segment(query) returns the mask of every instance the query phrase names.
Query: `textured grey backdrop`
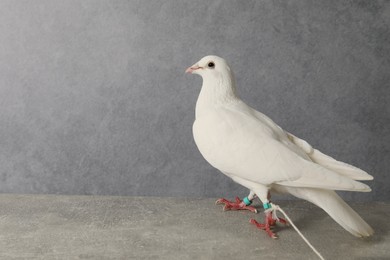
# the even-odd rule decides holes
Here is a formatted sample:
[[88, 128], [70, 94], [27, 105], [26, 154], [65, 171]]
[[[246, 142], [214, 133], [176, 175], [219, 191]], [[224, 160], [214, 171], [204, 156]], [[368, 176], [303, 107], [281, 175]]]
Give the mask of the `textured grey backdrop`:
[[370, 183], [374, 191], [369, 194], [345, 194], [346, 199], [389, 200], [390, 136], [390, 31], [390, 1], [210, 1], [206, 0], [174, 1], [70, 1], [11, 1], [1, 0], [0, 6], [0, 192], [82, 194], [191, 196], [224, 196], [245, 195], [246, 191], [209, 166], [198, 152], [192, 138], [192, 126], [195, 105], [202, 78], [184, 74], [185, 69], [207, 54], [216, 54], [226, 58], [235, 72], [241, 97], [251, 105], [269, 116], [286, 129], [307, 140], [321, 150], [339, 159], [359, 166], [375, 176], [375, 181]]

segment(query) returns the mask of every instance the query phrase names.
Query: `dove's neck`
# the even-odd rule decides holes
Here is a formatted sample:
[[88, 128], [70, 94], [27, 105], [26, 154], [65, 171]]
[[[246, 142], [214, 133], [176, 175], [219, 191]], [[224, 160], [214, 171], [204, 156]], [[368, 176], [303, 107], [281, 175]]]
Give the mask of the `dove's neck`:
[[240, 100], [236, 93], [235, 83], [233, 77], [229, 75], [228, 77], [221, 77], [216, 80], [215, 78], [209, 79], [204, 77], [201, 91], [198, 98], [196, 105], [196, 119], [203, 115], [218, 107], [234, 102], [239, 102]]

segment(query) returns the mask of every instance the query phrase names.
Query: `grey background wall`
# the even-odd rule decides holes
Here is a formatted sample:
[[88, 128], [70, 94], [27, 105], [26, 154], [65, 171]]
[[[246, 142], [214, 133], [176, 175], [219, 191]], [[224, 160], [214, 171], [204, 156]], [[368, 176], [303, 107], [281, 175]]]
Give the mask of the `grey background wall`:
[[375, 176], [370, 194], [343, 193], [345, 199], [366, 200], [388, 200], [390, 183], [390, 104], [390, 1], [172, 1], [70, 1], [2, 1], [0, 8], [0, 192], [31, 193], [181, 196], [211, 197], [245, 195], [246, 191], [209, 166], [198, 152], [192, 138], [192, 125], [195, 105], [202, 78], [184, 74], [185, 69], [207, 54], [217, 54], [227, 59], [235, 72], [240, 95], [249, 104], [268, 115], [287, 130], [305, 139], [321, 150], [339, 159], [360, 167]]

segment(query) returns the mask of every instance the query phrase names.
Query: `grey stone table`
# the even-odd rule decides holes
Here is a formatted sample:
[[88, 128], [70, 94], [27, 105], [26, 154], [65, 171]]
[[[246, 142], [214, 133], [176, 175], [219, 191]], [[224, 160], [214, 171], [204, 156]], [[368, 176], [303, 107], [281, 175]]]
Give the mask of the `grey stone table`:
[[[316, 256], [291, 227], [278, 227], [279, 240], [272, 240], [248, 222], [252, 216], [262, 221], [263, 215], [249, 212], [235, 211], [223, 212], [221, 206], [214, 205], [215, 199], [193, 199], [137, 197], [67, 196], [47, 195], [0, 195], [0, 259], [7, 259], [301, 259], [317, 259]], [[326, 259], [390, 259], [390, 236], [389, 231], [390, 203], [351, 204], [372, 226], [377, 232], [371, 239], [357, 239], [345, 231], [320, 209], [306, 202], [300, 201], [281, 201], [277, 203], [286, 211], [301, 230]]]

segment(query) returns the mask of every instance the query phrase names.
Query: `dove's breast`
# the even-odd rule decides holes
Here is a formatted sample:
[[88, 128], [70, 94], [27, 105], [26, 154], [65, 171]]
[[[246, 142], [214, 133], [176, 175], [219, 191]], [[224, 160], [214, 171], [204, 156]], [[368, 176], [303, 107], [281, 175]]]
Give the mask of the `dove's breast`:
[[195, 142], [200, 152], [207, 161], [213, 166], [223, 171], [232, 171], [237, 166], [237, 162], [243, 162], [247, 159], [244, 151], [250, 150], [253, 145], [261, 147], [263, 142], [266, 143], [267, 138], [274, 138], [275, 133], [271, 128], [266, 125], [261, 124], [256, 118], [250, 117], [234, 112], [221, 109], [222, 110], [216, 110], [196, 119], [193, 125], [193, 133]]

